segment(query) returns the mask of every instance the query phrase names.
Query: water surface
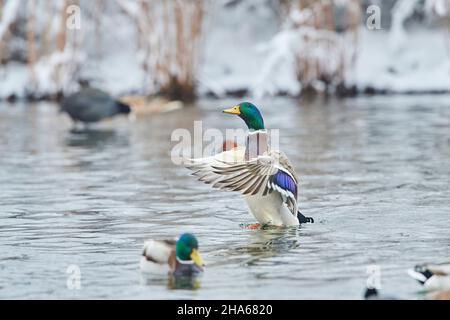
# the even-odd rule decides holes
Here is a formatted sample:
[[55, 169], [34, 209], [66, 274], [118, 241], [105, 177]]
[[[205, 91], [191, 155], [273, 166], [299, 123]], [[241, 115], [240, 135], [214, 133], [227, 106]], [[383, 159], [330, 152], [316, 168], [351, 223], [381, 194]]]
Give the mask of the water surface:
[[[239, 224], [254, 222], [239, 195], [210, 189], [190, 176], [187, 170], [172, 163], [170, 153], [175, 144], [169, 139], [173, 130], [179, 128], [193, 129], [193, 120], [203, 120], [204, 128], [239, 128], [244, 125], [239, 119], [219, 113], [220, 108], [234, 105], [237, 101], [201, 101], [197, 106], [162, 115], [140, 118], [131, 125], [125, 118], [104, 122], [92, 132], [81, 134], [70, 133], [71, 123], [52, 103], [0, 105], [0, 298], [27, 299], [97, 298], [142, 299], [212, 299], [230, 298], [256, 299], [361, 298], [367, 276], [367, 265], [380, 265], [382, 290], [403, 298], [423, 298], [420, 288], [404, 271], [419, 262], [448, 260], [450, 247], [450, 96], [396, 96], [340, 100], [298, 101], [284, 98], [259, 101], [267, 127], [281, 129], [281, 149], [288, 155], [301, 177], [300, 192], [300, 207], [303, 213], [316, 219], [316, 223], [298, 228], [270, 230], [245, 230]], [[167, 238], [186, 231], [194, 232], [200, 240], [201, 251], [208, 266], [197, 290], [173, 289], [167, 279], [146, 279], [141, 276], [138, 266], [143, 241], [147, 238]], [[68, 290], [66, 269], [75, 264], [81, 269], [81, 290]]]

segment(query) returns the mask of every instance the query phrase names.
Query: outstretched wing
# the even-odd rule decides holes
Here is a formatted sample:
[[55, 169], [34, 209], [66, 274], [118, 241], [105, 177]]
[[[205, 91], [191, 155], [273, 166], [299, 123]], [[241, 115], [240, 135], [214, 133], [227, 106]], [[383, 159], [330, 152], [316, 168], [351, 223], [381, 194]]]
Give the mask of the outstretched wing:
[[199, 177], [199, 180], [207, 184], [211, 184], [218, 179], [220, 179], [220, 175], [214, 173], [212, 166], [223, 164], [223, 162], [231, 163], [235, 164], [239, 164], [243, 163], [245, 154], [245, 147], [238, 147], [231, 150], [223, 152], [210, 157], [194, 159], [185, 159], [185, 164], [187, 168], [193, 171], [193, 175]]
[[268, 155], [260, 156], [249, 161], [231, 162], [223, 160], [219, 160], [204, 162], [195, 167], [191, 167], [194, 171], [194, 175], [198, 176], [200, 181], [210, 184], [215, 188], [231, 191], [238, 191], [245, 195], [255, 195], [260, 194], [264, 196], [274, 191], [278, 192], [288, 207], [292, 214], [297, 215], [297, 179], [293, 170], [286, 156], [280, 152], [275, 151], [271, 151]]

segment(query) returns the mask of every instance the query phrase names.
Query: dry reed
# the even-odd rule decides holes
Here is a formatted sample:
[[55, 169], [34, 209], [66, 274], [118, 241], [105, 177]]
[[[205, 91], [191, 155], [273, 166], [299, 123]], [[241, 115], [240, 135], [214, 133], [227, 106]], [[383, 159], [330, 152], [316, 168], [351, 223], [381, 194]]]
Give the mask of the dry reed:
[[299, 49], [296, 53], [297, 77], [302, 86], [304, 91], [327, 91], [330, 87], [334, 88], [345, 87], [346, 75], [351, 69], [356, 59], [356, 48], [358, 37], [358, 28], [361, 17], [361, 8], [358, 0], [349, 0], [344, 4], [346, 13], [346, 25], [343, 32], [337, 32], [337, 23], [334, 13], [338, 5], [338, 1], [330, 0], [315, 1], [311, 0], [298, 0], [288, 3], [288, 18], [287, 25], [298, 32]]
[[140, 54], [142, 67], [147, 76], [148, 87], [147, 92], [160, 94], [174, 100], [191, 101], [195, 99], [196, 78], [201, 51], [204, 15], [205, 9], [205, 0], [138, 0], [138, 11], [125, 0], [117, 0], [122, 9], [135, 23], [138, 35], [138, 46]]

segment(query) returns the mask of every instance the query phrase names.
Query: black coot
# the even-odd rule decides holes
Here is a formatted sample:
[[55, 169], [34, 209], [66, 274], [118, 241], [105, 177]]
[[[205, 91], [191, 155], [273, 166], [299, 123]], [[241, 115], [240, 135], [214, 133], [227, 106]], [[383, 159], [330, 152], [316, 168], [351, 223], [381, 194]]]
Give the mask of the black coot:
[[103, 119], [115, 116], [121, 114], [129, 114], [131, 110], [129, 106], [114, 99], [107, 93], [98, 89], [92, 88], [85, 88], [67, 97], [61, 102], [61, 110], [68, 113], [74, 122], [81, 121], [79, 122], [88, 123], [97, 122]]

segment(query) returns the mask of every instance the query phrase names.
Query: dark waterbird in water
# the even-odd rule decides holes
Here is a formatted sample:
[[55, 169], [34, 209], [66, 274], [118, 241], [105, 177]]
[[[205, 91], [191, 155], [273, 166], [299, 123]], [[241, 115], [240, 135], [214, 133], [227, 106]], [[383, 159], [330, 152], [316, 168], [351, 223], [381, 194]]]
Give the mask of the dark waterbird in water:
[[129, 114], [131, 110], [130, 106], [117, 100], [116, 100], [107, 93], [98, 89], [90, 88], [84, 88], [79, 91], [70, 95], [63, 100], [61, 104], [61, 111], [67, 112], [75, 123], [80, 122], [87, 124], [92, 123], [121, 114]]
[[399, 300], [399, 298], [397, 297], [388, 295], [380, 294], [379, 290], [375, 289], [377, 288], [370, 287], [366, 287], [366, 289], [364, 293], [364, 299], [367, 300]]

